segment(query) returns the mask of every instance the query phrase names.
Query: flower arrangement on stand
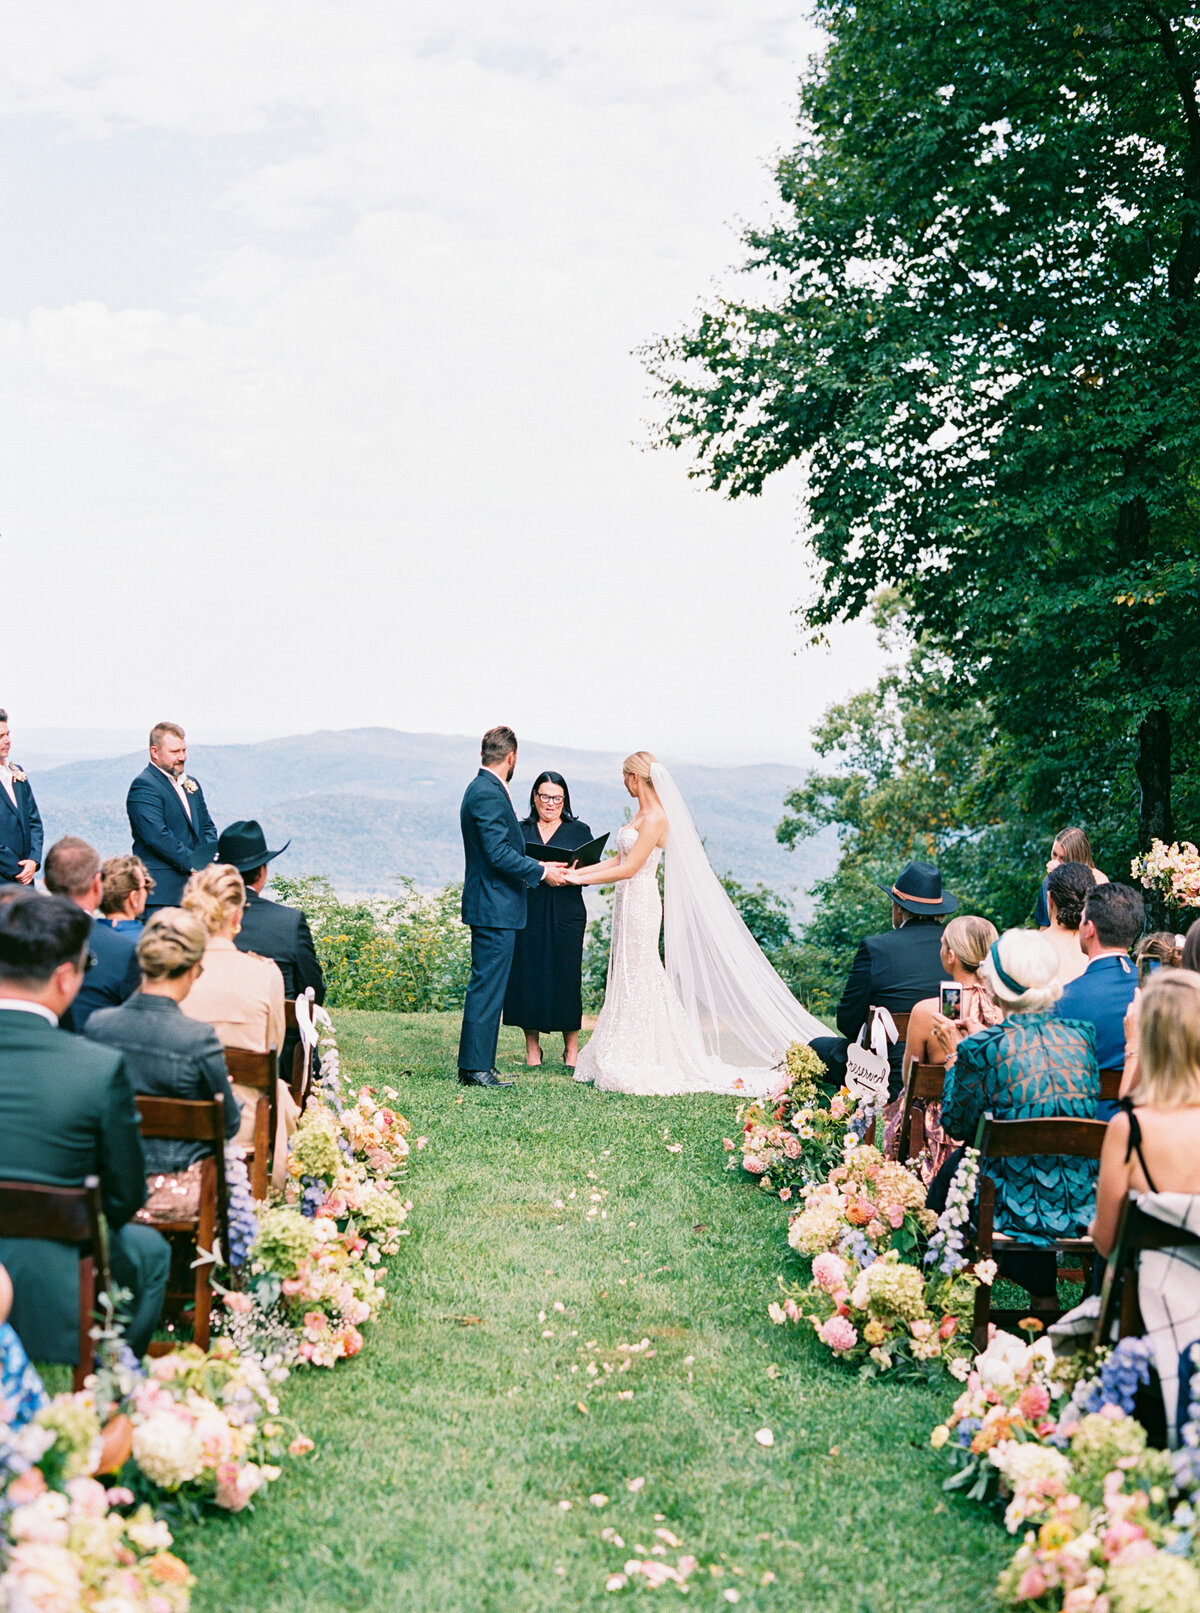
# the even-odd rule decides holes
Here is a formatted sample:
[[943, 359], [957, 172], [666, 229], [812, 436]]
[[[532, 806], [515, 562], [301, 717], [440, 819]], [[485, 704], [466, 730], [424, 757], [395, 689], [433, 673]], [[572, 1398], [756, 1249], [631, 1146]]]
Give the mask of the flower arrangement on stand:
[[1200, 908], [1200, 852], [1192, 842], [1176, 842], [1168, 846], [1159, 839], [1153, 839], [1150, 851], [1131, 859], [1131, 874], [1147, 888], [1155, 889], [1161, 894], [1167, 906], [1175, 909]]

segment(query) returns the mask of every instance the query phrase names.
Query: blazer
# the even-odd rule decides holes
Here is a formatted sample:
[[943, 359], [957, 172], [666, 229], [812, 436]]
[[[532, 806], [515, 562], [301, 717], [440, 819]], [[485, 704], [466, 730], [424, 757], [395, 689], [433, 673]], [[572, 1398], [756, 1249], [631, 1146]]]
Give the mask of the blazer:
[[465, 791], [460, 810], [460, 824], [466, 858], [461, 913], [467, 925], [489, 928], [519, 930], [526, 925], [526, 890], [540, 883], [545, 865], [524, 853], [524, 835], [506, 788], [495, 774], [482, 767]]
[[15, 883], [21, 861], [32, 859], [40, 868], [44, 839], [43, 826], [31, 786], [27, 779], [14, 780], [15, 808], [6, 790], [0, 785], [0, 883]]
[[[866, 1022], [869, 1007], [883, 1007], [893, 1013], [910, 1012], [918, 1001], [938, 996], [940, 983], [945, 976], [940, 956], [942, 925], [930, 923], [906, 924], [898, 929], [867, 937], [859, 944], [835, 1018], [840, 1033], [850, 1041], [855, 1040]], [[902, 1038], [889, 1050], [894, 1073], [902, 1069], [904, 1043]]]
[[139, 856], [155, 880], [153, 907], [179, 905], [185, 884], [193, 869], [215, 859], [218, 834], [199, 787], [189, 796], [190, 820], [170, 779], [151, 763], [132, 782], [127, 793], [126, 808], [131, 830], [133, 854]]
[[215, 1031], [222, 1045], [259, 1052], [282, 1047], [285, 1022], [283, 977], [274, 961], [239, 952], [233, 942], [223, 937], [209, 937], [204, 956], [204, 971], [180, 1006], [188, 1018], [208, 1023]]
[[[226, 1138], [238, 1134], [241, 1108], [228, 1079], [222, 1044], [212, 1026], [189, 1019], [172, 998], [138, 992], [121, 1006], [99, 1009], [88, 1020], [86, 1038], [123, 1053], [135, 1094], [189, 1100], [210, 1100], [218, 1094], [223, 1098]], [[170, 1139], [143, 1139], [146, 1168], [150, 1174], [180, 1171], [212, 1152], [207, 1143]]]
[[[53, 1027], [39, 1015], [20, 1010], [0, 1009], [0, 1178], [78, 1187], [90, 1173], [100, 1177], [103, 1207], [110, 1229], [123, 1227], [146, 1200], [146, 1167], [131, 1083], [122, 1053]], [[32, 1359], [74, 1360], [78, 1336], [78, 1262], [74, 1249], [40, 1240], [0, 1239], [0, 1261], [8, 1268], [14, 1284], [13, 1324]]]
[[285, 997], [293, 999], [311, 986], [318, 1004], [325, 1002], [325, 984], [307, 918], [300, 910], [265, 898], [249, 888], [240, 932], [235, 939], [237, 950], [273, 960], [283, 975]]
[[[1057, 1018], [1088, 1022], [1094, 1028], [1096, 1058], [1101, 1069], [1121, 1069], [1125, 1056], [1124, 1016], [1132, 1001], [1138, 982], [1137, 970], [1126, 955], [1110, 954], [1091, 960], [1084, 973], [1064, 986], [1062, 996], [1052, 1011]], [[1111, 1118], [1111, 1111], [1100, 1117]]]
[[[1051, 1117], [1094, 1118], [1099, 1094], [1099, 1077], [1092, 1025], [1033, 1013], [1008, 1016], [1001, 1024], [975, 1033], [958, 1044], [955, 1062], [946, 1073], [940, 1125], [951, 1136], [973, 1146], [981, 1117], [989, 1109], [997, 1120]], [[1080, 1235], [1094, 1214], [1098, 1161], [1032, 1156], [988, 1161], [986, 1171], [996, 1184], [995, 1229], [1034, 1244]]]
[[97, 961], [86, 973], [81, 987], [63, 1023], [64, 1028], [83, 1033], [94, 1011], [120, 1005], [140, 989], [141, 973], [137, 960], [135, 938], [117, 931], [106, 921], [94, 919], [89, 936], [89, 949]]

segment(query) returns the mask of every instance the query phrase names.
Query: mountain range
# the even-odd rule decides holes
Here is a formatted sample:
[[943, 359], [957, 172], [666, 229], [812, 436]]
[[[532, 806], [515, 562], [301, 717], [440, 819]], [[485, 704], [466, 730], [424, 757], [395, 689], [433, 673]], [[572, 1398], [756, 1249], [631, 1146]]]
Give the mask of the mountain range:
[[[422, 889], [436, 889], [462, 876], [458, 808], [463, 788], [478, 767], [478, 741], [472, 738], [365, 728], [189, 748], [188, 771], [200, 780], [218, 828], [237, 818], [258, 818], [272, 847], [291, 843], [273, 866], [285, 875], [323, 873], [344, 896], [394, 892], [398, 876], [407, 875]], [[803, 892], [835, 866], [837, 845], [831, 832], [815, 837], [790, 854], [773, 837], [785, 794], [802, 780], [803, 769], [773, 764], [722, 767], [681, 764], [671, 767], [716, 868], [747, 884], [761, 880], [806, 910]], [[88, 756], [31, 775], [47, 832], [47, 846], [61, 834], [80, 834], [107, 855], [129, 850], [130, 839], [124, 804], [128, 784], [147, 762], [144, 750], [103, 758]], [[519, 815], [524, 816], [533, 779], [546, 767], [561, 772], [568, 781], [575, 810], [598, 833], [617, 831], [631, 804], [621, 782], [620, 755], [525, 742], [512, 788]]]

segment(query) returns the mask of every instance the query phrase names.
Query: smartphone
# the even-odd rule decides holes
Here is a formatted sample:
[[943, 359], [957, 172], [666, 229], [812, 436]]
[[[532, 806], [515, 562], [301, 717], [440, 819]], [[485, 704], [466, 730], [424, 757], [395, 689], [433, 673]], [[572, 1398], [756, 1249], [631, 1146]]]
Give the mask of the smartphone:
[[1143, 986], [1151, 975], [1163, 968], [1163, 959], [1145, 955], [1138, 959], [1138, 971], [1139, 985]]
[[959, 983], [952, 981], [942, 981], [940, 987], [940, 1013], [945, 1017], [955, 1021], [959, 1020], [962, 1015], [963, 987]]

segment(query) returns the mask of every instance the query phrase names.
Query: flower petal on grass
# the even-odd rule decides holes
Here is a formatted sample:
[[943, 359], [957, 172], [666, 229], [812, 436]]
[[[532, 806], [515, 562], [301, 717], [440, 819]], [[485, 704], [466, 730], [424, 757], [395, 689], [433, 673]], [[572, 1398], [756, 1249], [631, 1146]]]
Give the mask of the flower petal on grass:
[[772, 1430], [764, 1427], [758, 1430], [755, 1434], [755, 1439], [763, 1448], [769, 1448], [773, 1446], [775, 1442], [775, 1437]]

